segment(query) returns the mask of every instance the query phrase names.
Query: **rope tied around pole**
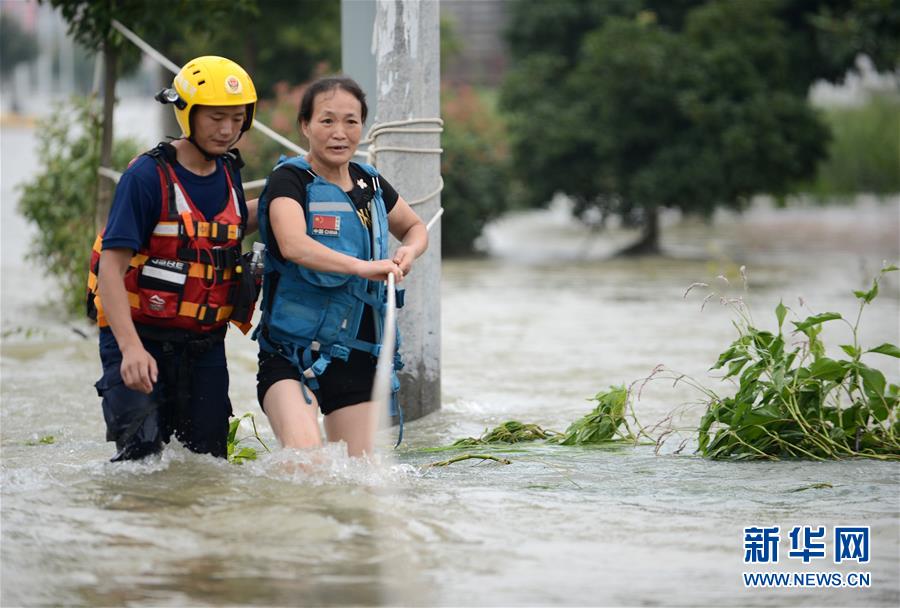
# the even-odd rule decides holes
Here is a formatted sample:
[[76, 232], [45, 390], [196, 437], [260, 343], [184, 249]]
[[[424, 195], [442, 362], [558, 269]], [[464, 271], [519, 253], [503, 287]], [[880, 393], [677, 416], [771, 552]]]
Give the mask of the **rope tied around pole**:
[[[423, 154], [442, 154], [443, 148], [432, 148], [401, 146], [379, 146], [377, 142], [378, 137], [387, 133], [437, 135], [443, 132], [444, 121], [440, 118], [417, 118], [373, 124], [369, 131], [367, 138], [359, 143], [370, 146], [365, 152], [357, 152], [357, 155], [365, 156], [369, 164], [377, 167], [377, 155], [381, 152], [401, 152]], [[436, 196], [443, 190], [444, 184], [443, 179], [439, 177], [439, 183], [436, 188], [423, 197], [407, 201], [411, 207], [428, 201]], [[419, 126], [421, 125], [437, 125], [433, 126]]]

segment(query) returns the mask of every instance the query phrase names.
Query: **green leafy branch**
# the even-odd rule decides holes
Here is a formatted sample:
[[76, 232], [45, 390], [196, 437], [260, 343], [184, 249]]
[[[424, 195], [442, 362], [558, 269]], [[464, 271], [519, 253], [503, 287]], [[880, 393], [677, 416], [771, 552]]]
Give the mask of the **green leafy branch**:
[[[234, 464], [243, 464], [245, 461], [257, 459], [257, 449], [247, 446], [240, 446], [241, 443], [248, 440], [256, 440], [267, 452], [271, 452], [260, 436], [255, 421], [253, 413], [247, 412], [243, 416], [232, 419], [229, 424], [229, 430], [227, 440], [227, 457], [228, 461]], [[253, 431], [253, 435], [237, 439], [237, 433], [243, 420], [249, 418]]]
[[[793, 333], [804, 338], [790, 347], [785, 341], [784, 324], [790, 309], [781, 302], [775, 308], [777, 332], [761, 330], [754, 325], [746, 303], [719, 297], [739, 313], [734, 324], [739, 335], [719, 357], [711, 369], [724, 371], [723, 380], [735, 378], [738, 388], [733, 396], [723, 397], [704, 387], [707, 408], [698, 428], [698, 451], [705, 457], [743, 459], [796, 457], [818, 459], [861, 457], [880, 459], [900, 459], [900, 438], [896, 421], [900, 387], [886, 382], [884, 374], [860, 360], [865, 353], [900, 358], [900, 348], [888, 342], [865, 350], [859, 343], [859, 329], [863, 310], [878, 295], [879, 281], [885, 273], [896, 271], [897, 266], [882, 267], [868, 291], [853, 291], [859, 303], [856, 319], [852, 323], [836, 312], [814, 314], [793, 323]], [[838, 320], [846, 323], [852, 335], [852, 343], [839, 345], [849, 359], [828, 358], [821, 334], [824, 323]]]

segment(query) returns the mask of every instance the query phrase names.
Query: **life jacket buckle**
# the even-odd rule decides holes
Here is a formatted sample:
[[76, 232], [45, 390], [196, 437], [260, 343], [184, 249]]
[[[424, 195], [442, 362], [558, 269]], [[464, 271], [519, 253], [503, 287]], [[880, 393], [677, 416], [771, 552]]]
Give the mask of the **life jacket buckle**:
[[351, 350], [347, 346], [336, 344], [331, 347], [330, 353], [331, 357], [338, 358], [345, 361], [349, 358]]

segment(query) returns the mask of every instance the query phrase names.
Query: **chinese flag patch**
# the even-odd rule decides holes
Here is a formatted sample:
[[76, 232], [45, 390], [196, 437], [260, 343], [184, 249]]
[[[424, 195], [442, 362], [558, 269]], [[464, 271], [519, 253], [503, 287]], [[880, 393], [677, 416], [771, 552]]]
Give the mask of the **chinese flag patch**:
[[338, 216], [315, 214], [312, 219], [312, 232], [316, 235], [331, 235], [335, 236], [339, 235], [340, 229], [340, 217]]

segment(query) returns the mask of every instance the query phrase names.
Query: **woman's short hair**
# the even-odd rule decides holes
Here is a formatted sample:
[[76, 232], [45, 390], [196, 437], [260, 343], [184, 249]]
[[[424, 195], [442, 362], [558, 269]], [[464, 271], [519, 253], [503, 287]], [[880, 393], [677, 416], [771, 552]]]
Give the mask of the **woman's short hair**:
[[365, 93], [354, 79], [344, 76], [331, 76], [319, 78], [307, 87], [301, 100], [297, 117], [298, 123], [311, 122], [315, 99], [319, 94], [339, 88], [353, 95], [361, 104], [361, 119], [364, 124], [366, 120], [368, 111]]

